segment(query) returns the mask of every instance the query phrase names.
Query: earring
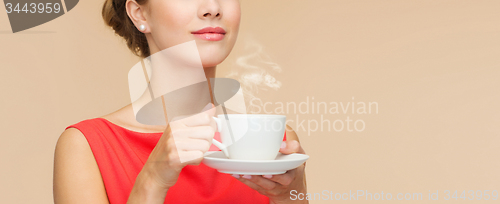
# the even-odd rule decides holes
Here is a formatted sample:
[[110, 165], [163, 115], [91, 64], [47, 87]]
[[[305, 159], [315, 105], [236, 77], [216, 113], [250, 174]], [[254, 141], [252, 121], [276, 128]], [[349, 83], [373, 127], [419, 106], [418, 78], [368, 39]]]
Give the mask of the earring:
[[140, 25], [139, 28], [139, 30], [144, 31], [146, 28], [146, 26], [144, 25]]

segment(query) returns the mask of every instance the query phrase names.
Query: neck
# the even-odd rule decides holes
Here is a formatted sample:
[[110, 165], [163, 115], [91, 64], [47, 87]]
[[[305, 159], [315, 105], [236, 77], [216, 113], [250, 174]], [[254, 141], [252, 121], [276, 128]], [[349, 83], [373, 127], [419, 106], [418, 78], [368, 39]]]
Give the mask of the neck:
[[214, 97], [212, 93], [212, 89], [211, 85], [210, 78], [215, 78], [216, 72], [216, 66], [212, 66], [214, 67], [208, 67], [204, 68], [205, 74], [207, 81], [210, 93], [211, 103], [214, 104]]
[[215, 78], [216, 74], [216, 66], [212, 66], [214, 67], [205, 67], [204, 69], [205, 75], [207, 79], [207, 81], [211, 78]]

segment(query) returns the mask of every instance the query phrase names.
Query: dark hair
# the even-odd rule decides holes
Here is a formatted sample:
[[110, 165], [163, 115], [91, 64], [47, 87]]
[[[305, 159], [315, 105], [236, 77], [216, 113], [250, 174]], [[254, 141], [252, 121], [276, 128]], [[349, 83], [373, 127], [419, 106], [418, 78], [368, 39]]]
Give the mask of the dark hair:
[[[124, 38], [129, 49], [136, 55], [140, 57], [146, 58], [150, 55], [150, 51], [145, 34], [139, 31], [132, 22], [127, 14], [125, 5], [127, 0], [105, 0], [102, 10], [102, 16], [106, 24], [114, 30], [116, 34]], [[135, 0], [138, 4], [143, 5], [148, 1], [146, 0]]]

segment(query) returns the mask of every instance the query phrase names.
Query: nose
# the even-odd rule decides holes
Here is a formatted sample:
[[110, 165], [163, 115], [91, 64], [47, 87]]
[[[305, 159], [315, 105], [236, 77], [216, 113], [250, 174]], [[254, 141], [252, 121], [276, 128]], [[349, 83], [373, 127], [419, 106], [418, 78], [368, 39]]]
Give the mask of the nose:
[[199, 11], [199, 17], [202, 19], [209, 19], [220, 18], [222, 15], [221, 7], [220, 6], [218, 0], [205, 0], [203, 1]]

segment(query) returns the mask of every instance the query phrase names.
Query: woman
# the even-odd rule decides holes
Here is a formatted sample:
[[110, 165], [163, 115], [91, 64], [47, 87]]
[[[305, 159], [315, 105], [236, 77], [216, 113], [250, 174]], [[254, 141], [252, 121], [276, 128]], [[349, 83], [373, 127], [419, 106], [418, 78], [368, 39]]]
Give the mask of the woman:
[[[61, 135], [56, 145], [54, 173], [54, 198], [56, 203], [286, 203], [290, 202], [290, 190], [306, 193], [304, 173], [304, 165], [280, 175], [267, 176], [233, 175], [223, 174], [200, 163], [202, 159], [201, 155], [209, 149], [214, 134], [213, 121], [210, 116], [215, 114], [215, 109], [208, 106], [206, 111], [181, 123], [179, 134], [172, 135], [170, 126], [156, 126], [139, 124], [135, 118], [130, 104], [112, 113], [98, 118], [86, 120], [68, 127]], [[103, 19], [119, 35], [125, 39], [129, 48], [138, 56], [145, 57], [175, 45], [195, 39], [207, 78], [214, 78], [217, 65], [221, 63], [229, 54], [233, 47], [237, 37], [240, 20], [240, 5], [238, 0], [106, 0], [103, 9]], [[304, 153], [294, 131], [287, 127], [286, 139], [280, 150], [284, 155], [297, 152]], [[206, 27], [214, 27], [223, 32], [209, 34], [197, 32]], [[176, 141], [194, 144], [187, 147], [175, 147], [174, 136]], [[198, 158], [185, 163], [178, 161], [181, 156]]]

